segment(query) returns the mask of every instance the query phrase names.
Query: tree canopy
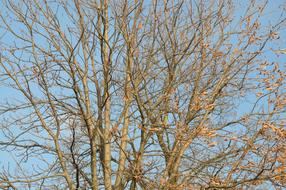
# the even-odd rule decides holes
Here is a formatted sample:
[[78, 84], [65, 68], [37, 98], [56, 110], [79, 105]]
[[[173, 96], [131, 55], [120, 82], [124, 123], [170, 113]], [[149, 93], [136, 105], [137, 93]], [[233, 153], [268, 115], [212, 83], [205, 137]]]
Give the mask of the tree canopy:
[[223, 0], [219, 1], [189, 0], [91, 0], [3, 0], [0, 4], [0, 89], [3, 94], [0, 104], [0, 150], [6, 154], [0, 168], [0, 189], [67, 189], [71, 190], [100, 189], [112, 190], [135, 189], [181, 190], [186, 189], [225, 189], [286, 188], [286, 107], [285, 64], [282, 44], [286, 26], [285, 4], [275, 1], [245, 1]]

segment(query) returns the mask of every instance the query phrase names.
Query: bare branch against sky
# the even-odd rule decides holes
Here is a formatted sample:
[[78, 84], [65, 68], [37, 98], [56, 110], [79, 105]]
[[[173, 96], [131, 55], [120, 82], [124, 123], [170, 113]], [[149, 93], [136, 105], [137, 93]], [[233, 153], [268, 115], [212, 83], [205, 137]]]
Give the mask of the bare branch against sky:
[[181, 0], [27, 0], [3, 0], [0, 4], [0, 89], [2, 96], [0, 100], [0, 153], [4, 155], [0, 160], [0, 189], [65, 190], [96, 190], [100, 189], [113, 190], [157, 190], [273, 189], [286, 188], [286, 140], [285, 30], [285, 2], [281, 1]]

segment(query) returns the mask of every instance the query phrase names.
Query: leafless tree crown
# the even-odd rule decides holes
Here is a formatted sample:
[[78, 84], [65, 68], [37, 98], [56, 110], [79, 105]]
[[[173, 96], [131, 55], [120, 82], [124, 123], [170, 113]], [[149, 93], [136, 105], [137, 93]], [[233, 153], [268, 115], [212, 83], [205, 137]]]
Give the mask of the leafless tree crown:
[[285, 61], [283, 66], [278, 43], [284, 40], [278, 36], [285, 30], [285, 10], [276, 9], [271, 14], [268, 7], [276, 5], [276, 1], [244, 1], [245, 5], [229, 0], [133, 0], [2, 0], [0, 4], [0, 89], [2, 94], [0, 110], [0, 152], [6, 155], [0, 159], [0, 189], [86, 190], [91, 189], [121, 190], [128, 189], [157, 190], [227, 189], [286, 188], [286, 114]]

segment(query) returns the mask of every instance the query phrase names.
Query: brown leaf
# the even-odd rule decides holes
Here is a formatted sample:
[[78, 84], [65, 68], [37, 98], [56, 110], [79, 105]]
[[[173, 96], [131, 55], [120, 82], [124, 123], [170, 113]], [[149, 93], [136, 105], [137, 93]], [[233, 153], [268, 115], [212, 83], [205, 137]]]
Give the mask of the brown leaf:
[[213, 58], [220, 57], [224, 55], [224, 53], [220, 51], [217, 51], [213, 53]]

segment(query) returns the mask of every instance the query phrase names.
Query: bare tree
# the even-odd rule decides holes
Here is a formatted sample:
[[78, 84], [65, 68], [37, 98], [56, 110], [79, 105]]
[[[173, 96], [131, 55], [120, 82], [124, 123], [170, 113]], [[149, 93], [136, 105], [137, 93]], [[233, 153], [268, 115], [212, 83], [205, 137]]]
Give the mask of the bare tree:
[[0, 189], [68, 189], [73, 190], [86, 189], [129, 190], [142, 189], [245, 189], [274, 187], [278, 189], [285, 187], [286, 174], [285, 87], [285, 69], [279, 59], [273, 61], [274, 52], [279, 53], [279, 32], [285, 30], [285, 17], [283, 10], [271, 21], [267, 11], [268, 2], [247, 1], [246, 9], [236, 1], [170, 0], [143, 1], [111, 0], [56, 0], [3, 0], [1, 4], [0, 45], [1, 50], [0, 65], [1, 91], [8, 88], [9, 96], [1, 100], [1, 133], [0, 145], [1, 151], [10, 152], [11, 165], [2, 165], [0, 172]]

